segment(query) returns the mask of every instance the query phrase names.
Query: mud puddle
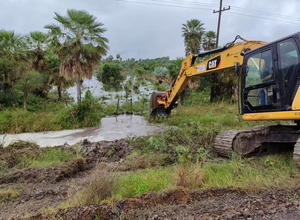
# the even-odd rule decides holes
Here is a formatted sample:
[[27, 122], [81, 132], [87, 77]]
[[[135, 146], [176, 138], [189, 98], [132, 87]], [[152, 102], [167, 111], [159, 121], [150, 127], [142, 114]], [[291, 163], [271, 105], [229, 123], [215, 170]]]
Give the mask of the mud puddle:
[[105, 140], [110, 141], [130, 137], [140, 136], [144, 136], [156, 132], [160, 132], [164, 130], [164, 126], [161, 124], [152, 124], [145, 120], [144, 117], [135, 115], [121, 115], [114, 117], [108, 117], [102, 118], [100, 127], [94, 127], [82, 129], [71, 130], [53, 131], [49, 132], [27, 133], [16, 134], [0, 135], [0, 141], [4, 142], [4, 146], [6, 146], [13, 142], [21, 140], [34, 142], [42, 147], [62, 145], [67, 142], [68, 144], [72, 145], [84, 139], [87, 139], [92, 142], [100, 141]]

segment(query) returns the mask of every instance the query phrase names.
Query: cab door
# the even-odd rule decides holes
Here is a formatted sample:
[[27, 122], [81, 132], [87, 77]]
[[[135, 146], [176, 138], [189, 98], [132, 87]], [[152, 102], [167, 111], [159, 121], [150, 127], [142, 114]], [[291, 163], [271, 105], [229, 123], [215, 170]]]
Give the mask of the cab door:
[[274, 44], [272, 44], [259, 50], [259, 49], [249, 53], [245, 56], [242, 73], [242, 113], [252, 113], [274, 111], [278, 111], [281, 107], [280, 98], [279, 100], [280, 93], [278, 81], [278, 72], [276, 71], [277, 63], [275, 61], [277, 58], [276, 52], [276, 48]]
[[292, 110], [292, 103], [299, 86], [299, 50], [296, 42], [294, 37], [289, 38], [277, 43], [278, 59], [278, 67], [280, 86], [282, 103], [284, 110]]

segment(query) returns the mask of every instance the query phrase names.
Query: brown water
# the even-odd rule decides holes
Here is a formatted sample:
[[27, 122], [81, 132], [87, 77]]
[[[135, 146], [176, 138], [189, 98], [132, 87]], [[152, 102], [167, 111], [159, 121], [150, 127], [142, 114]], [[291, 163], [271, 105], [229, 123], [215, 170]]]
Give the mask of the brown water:
[[13, 142], [20, 140], [27, 141], [35, 142], [42, 147], [62, 145], [67, 142], [68, 144], [72, 145], [84, 139], [87, 139], [92, 142], [104, 140], [115, 140], [130, 137], [134, 137], [143, 136], [157, 132], [160, 132], [164, 130], [164, 126], [161, 124], [152, 124], [145, 120], [142, 116], [128, 115], [122, 115], [115, 117], [108, 117], [102, 118], [100, 127], [94, 127], [82, 129], [71, 130], [53, 131], [49, 132], [27, 133], [16, 134], [0, 135], [0, 142], [4, 141], [4, 146], [6, 146]]

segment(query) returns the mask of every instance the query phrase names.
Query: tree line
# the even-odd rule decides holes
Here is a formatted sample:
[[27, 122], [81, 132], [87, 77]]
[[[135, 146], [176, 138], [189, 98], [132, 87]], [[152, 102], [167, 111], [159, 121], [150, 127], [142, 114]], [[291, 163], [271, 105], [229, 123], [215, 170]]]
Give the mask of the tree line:
[[102, 35], [107, 31], [101, 22], [97, 21], [96, 17], [83, 10], [68, 9], [66, 15], [55, 14], [54, 18], [55, 22], [44, 26], [47, 33], [36, 31], [24, 36], [13, 31], [0, 30], [0, 102], [3, 105], [13, 105], [12, 100], [16, 100], [20, 95], [23, 97], [23, 105], [26, 109], [27, 98], [30, 93], [35, 93], [40, 95], [46, 97], [52, 86], [56, 86], [58, 91], [58, 98], [61, 99], [61, 90], [66, 87], [70, 86], [76, 82], [77, 88], [77, 101], [81, 102], [81, 85], [82, 79], [86, 78], [91, 79], [94, 68], [98, 67], [100, 59], [107, 54], [109, 40]]

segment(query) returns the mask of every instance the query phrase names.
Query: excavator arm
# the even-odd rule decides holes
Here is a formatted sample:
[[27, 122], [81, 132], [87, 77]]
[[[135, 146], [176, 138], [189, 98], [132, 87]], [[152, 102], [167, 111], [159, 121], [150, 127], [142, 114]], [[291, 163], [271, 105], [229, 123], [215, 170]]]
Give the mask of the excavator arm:
[[[239, 65], [243, 63], [243, 53], [253, 49], [257, 48], [266, 44], [268, 42], [260, 41], [249, 41], [245, 40], [238, 35], [235, 40], [222, 48], [220, 48], [195, 55], [191, 54], [182, 62], [180, 69], [173, 82], [171, 88], [165, 92], [153, 92], [150, 99], [150, 117], [168, 117], [170, 114], [173, 108], [177, 107], [177, 100], [180, 94], [184, 89], [188, 83], [191, 77], [211, 73], [215, 73], [223, 71], [229, 69], [234, 68], [237, 63]], [[212, 54], [218, 54], [214, 56], [207, 59], [200, 63], [195, 65], [196, 58], [210, 55]], [[238, 39], [244, 40], [240, 43], [235, 44], [233, 43]]]

